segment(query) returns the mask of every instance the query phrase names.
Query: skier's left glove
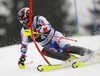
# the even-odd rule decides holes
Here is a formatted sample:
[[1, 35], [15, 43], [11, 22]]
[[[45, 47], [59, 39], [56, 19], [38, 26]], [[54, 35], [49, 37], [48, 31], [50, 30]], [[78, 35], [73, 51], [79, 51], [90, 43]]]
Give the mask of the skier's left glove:
[[25, 66], [24, 62], [26, 61], [25, 57], [26, 59], [26, 56], [21, 56], [18, 62], [19, 68], [24, 68]]

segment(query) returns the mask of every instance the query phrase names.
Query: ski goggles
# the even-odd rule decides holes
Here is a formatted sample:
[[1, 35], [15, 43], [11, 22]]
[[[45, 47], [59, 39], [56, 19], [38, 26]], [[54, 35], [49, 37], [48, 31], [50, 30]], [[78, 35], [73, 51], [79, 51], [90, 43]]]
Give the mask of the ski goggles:
[[26, 24], [29, 22], [29, 19], [25, 19], [23, 20], [19, 20], [22, 25], [23, 23]]

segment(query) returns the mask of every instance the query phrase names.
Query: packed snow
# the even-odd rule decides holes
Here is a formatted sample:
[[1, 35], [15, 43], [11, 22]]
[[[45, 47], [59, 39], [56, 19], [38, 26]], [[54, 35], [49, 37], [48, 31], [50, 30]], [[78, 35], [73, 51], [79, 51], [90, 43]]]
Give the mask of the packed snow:
[[[27, 54], [27, 59], [26, 63], [30, 63], [28, 62], [33, 61], [33, 63], [31, 64], [25, 65], [27, 66], [23, 69], [19, 69], [17, 62], [18, 64], [18, 60], [20, 56], [20, 44], [18, 45], [14, 45], [6, 47], [4, 47], [0, 48], [0, 76], [100, 76], [100, 63], [88, 66], [78, 68], [74, 69], [72, 67], [60, 69], [48, 71], [43, 72], [39, 72], [37, 69], [37, 66], [41, 64], [43, 64], [47, 65], [47, 64], [38, 52], [33, 42], [31, 42], [30, 44], [29, 42]], [[78, 42], [74, 42], [70, 41], [71, 44], [73, 45], [85, 47], [95, 51], [100, 51], [99, 48], [100, 50], [100, 36], [81, 36], [79, 37], [71, 37], [71, 39], [77, 39]], [[59, 64], [64, 62], [59, 60], [58, 60], [46, 57], [50, 62], [52, 64]], [[40, 49], [42, 49], [42, 47], [38, 44]]]

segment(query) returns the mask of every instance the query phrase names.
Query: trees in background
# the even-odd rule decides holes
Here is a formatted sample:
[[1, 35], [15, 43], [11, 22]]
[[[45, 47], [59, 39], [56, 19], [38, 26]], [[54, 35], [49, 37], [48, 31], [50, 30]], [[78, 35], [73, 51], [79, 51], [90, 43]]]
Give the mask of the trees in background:
[[[0, 11], [0, 30], [2, 30], [1, 28], [4, 28], [4, 32], [5, 30], [4, 34], [0, 34], [0, 47], [14, 44], [18, 44], [21, 43], [20, 31], [22, 26], [19, 22], [17, 18], [17, 14], [18, 12], [21, 8], [29, 6], [29, 0], [1, 0], [0, 7], [3, 7], [1, 8], [0, 9], [1, 11], [2, 9], [2, 12]], [[62, 29], [63, 24], [63, 20], [66, 14], [64, 11], [63, 13], [61, 8], [64, 2], [64, 0], [43, 0], [37, 1], [39, 0], [33, 0], [33, 11], [34, 15], [41, 15], [47, 18], [48, 22], [49, 21], [53, 28], [55, 28], [55, 29], [60, 31], [63, 32], [63, 27]], [[32, 41], [30, 37], [29, 39], [29, 42]], [[3, 12], [3, 14], [1, 13]]]

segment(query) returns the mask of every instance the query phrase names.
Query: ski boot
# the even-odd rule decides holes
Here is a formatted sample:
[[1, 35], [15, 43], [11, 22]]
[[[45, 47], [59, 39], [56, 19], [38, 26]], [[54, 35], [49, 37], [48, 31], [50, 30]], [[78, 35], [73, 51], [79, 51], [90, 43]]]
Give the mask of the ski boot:
[[25, 66], [24, 62], [26, 61], [25, 57], [27, 56], [21, 56], [18, 62], [19, 68], [21, 69], [25, 67]]

